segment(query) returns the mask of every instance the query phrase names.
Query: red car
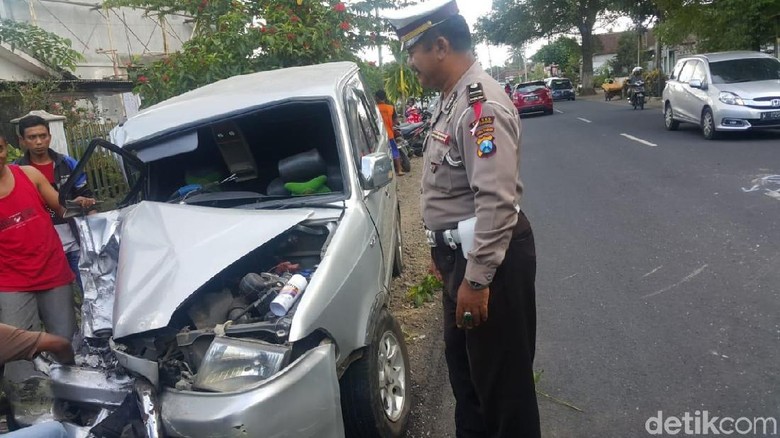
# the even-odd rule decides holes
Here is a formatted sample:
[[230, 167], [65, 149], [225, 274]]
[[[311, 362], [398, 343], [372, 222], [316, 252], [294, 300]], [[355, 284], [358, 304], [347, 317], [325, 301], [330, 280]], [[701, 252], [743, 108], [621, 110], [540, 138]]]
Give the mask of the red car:
[[542, 112], [546, 114], [553, 114], [553, 102], [550, 89], [548, 89], [543, 81], [526, 82], [518, 84], [512, 96], [513, 103], [520, 114]]

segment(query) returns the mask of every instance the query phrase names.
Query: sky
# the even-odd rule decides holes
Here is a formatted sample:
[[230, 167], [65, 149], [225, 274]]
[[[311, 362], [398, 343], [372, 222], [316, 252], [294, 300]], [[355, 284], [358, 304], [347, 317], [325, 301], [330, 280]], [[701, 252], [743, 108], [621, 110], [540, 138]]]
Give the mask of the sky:
[[[457, 0], [460, 12], [464, 17], [473, 31], [475, 25], [479, 17], [490, 12], [492, 5], [492, 0]], [[508, 47], [490, 46], [483, 44], [479, 44], [475, 47], [480, 63], [486, 68], [492, 65], [496, 65], [503, 66], [508, 57]], [[526, 53], [529, 57], [544, 44], [543, 40], [529, 45]], [[361, 56], [367, 60], [376, 62], [378, 57], [376, 50], [364, 52]], [[386, 48], [383, 56], [387, 56], [388, 51]]]
[[[457, 0], [461, 15], [463, 15], [473, 32], [473, 30], [478, 18], [490, 12], [492, 5], [492, 0]], [[496, 46], [484, 44], [478, 44], [476, 47], [478, 58], [484, 68], [488, 68], [491, 66], [503, 66], [508, 58], [508, 47], [504, 46]], [[548, 42], [546, 39], [540, 39], [527, 45], [525, 51], [526, 58], [533, 56], [538, 50]], [[616, 31], [624, 30], [630, 26], [630, 21], [620, 20], [616, 23], [612, 23], [610, 27]], [[362, 57], [367, 60], [376, 62], [378, 57], [376, 50], [362, 53]], [[605, 26], [604, 28], [598, 27], [594, 29], [595, 33], [604, 33], [609, 29]], [[384, 56], [388, 56], [390, 50], [384, 49]]]

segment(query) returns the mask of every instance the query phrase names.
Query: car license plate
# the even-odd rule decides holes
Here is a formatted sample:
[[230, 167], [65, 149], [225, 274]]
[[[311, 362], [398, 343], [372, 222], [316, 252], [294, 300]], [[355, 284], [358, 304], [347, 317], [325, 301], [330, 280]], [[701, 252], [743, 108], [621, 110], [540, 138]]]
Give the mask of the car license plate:
[[525, 99], [525, 100], [531, 102], [529, 101], [534, 101], [539, 100], [539, 97], [535, 95], [531, 95], [533, 96], [527, 96]]
[[770, 111], [772, 112], [767, 112], [761, 113], [761, 117], [760, 115], [761, 120], [780, 120], [780, 111]]

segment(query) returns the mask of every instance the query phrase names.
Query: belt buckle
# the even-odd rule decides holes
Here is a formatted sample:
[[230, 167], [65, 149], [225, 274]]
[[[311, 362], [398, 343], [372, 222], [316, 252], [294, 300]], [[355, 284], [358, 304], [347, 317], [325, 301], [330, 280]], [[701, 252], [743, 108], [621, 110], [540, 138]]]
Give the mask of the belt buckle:
[[437, 245], [434, 232], [430, 230], [425, 230], [426, 237], [427, 243], [430, 247], [436, 247]]
[[454, 237], [453, 236], [452, 230], [445, 230], [442, 234], [444, 239], [450, 248], [454, 250], [457, 249], [457, 242], [456, 242]]

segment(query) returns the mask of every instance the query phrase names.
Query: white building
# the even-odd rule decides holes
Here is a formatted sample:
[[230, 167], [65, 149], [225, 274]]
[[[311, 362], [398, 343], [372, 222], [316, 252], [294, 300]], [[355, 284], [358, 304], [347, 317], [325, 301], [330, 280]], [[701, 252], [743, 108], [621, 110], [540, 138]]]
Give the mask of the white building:
[[[79, 63], [74, 73], [79, 79], [121, 79], [127, 77], [125, 68], [128, 62], [135, 57], [147, 59], [161, 56], [179, 50], [184, 42], [191, 37], [194, 26], [185, 16], [170, 15], [162, 19], [154, 14], [146, 15], [146, 11], [127, 8], [108, 9], [103, 7], [100, 0], [0, 0], [0, 18], [30, 23], [70, 40], [73, 48], [84, 56], [85, 60]], [[4, 45], [0, 49], [0, 79], [20, 81], [49, 77], [56, 73], [47, 68], [44, 64], [18, 51], [11, 52], [10, 46]]]

